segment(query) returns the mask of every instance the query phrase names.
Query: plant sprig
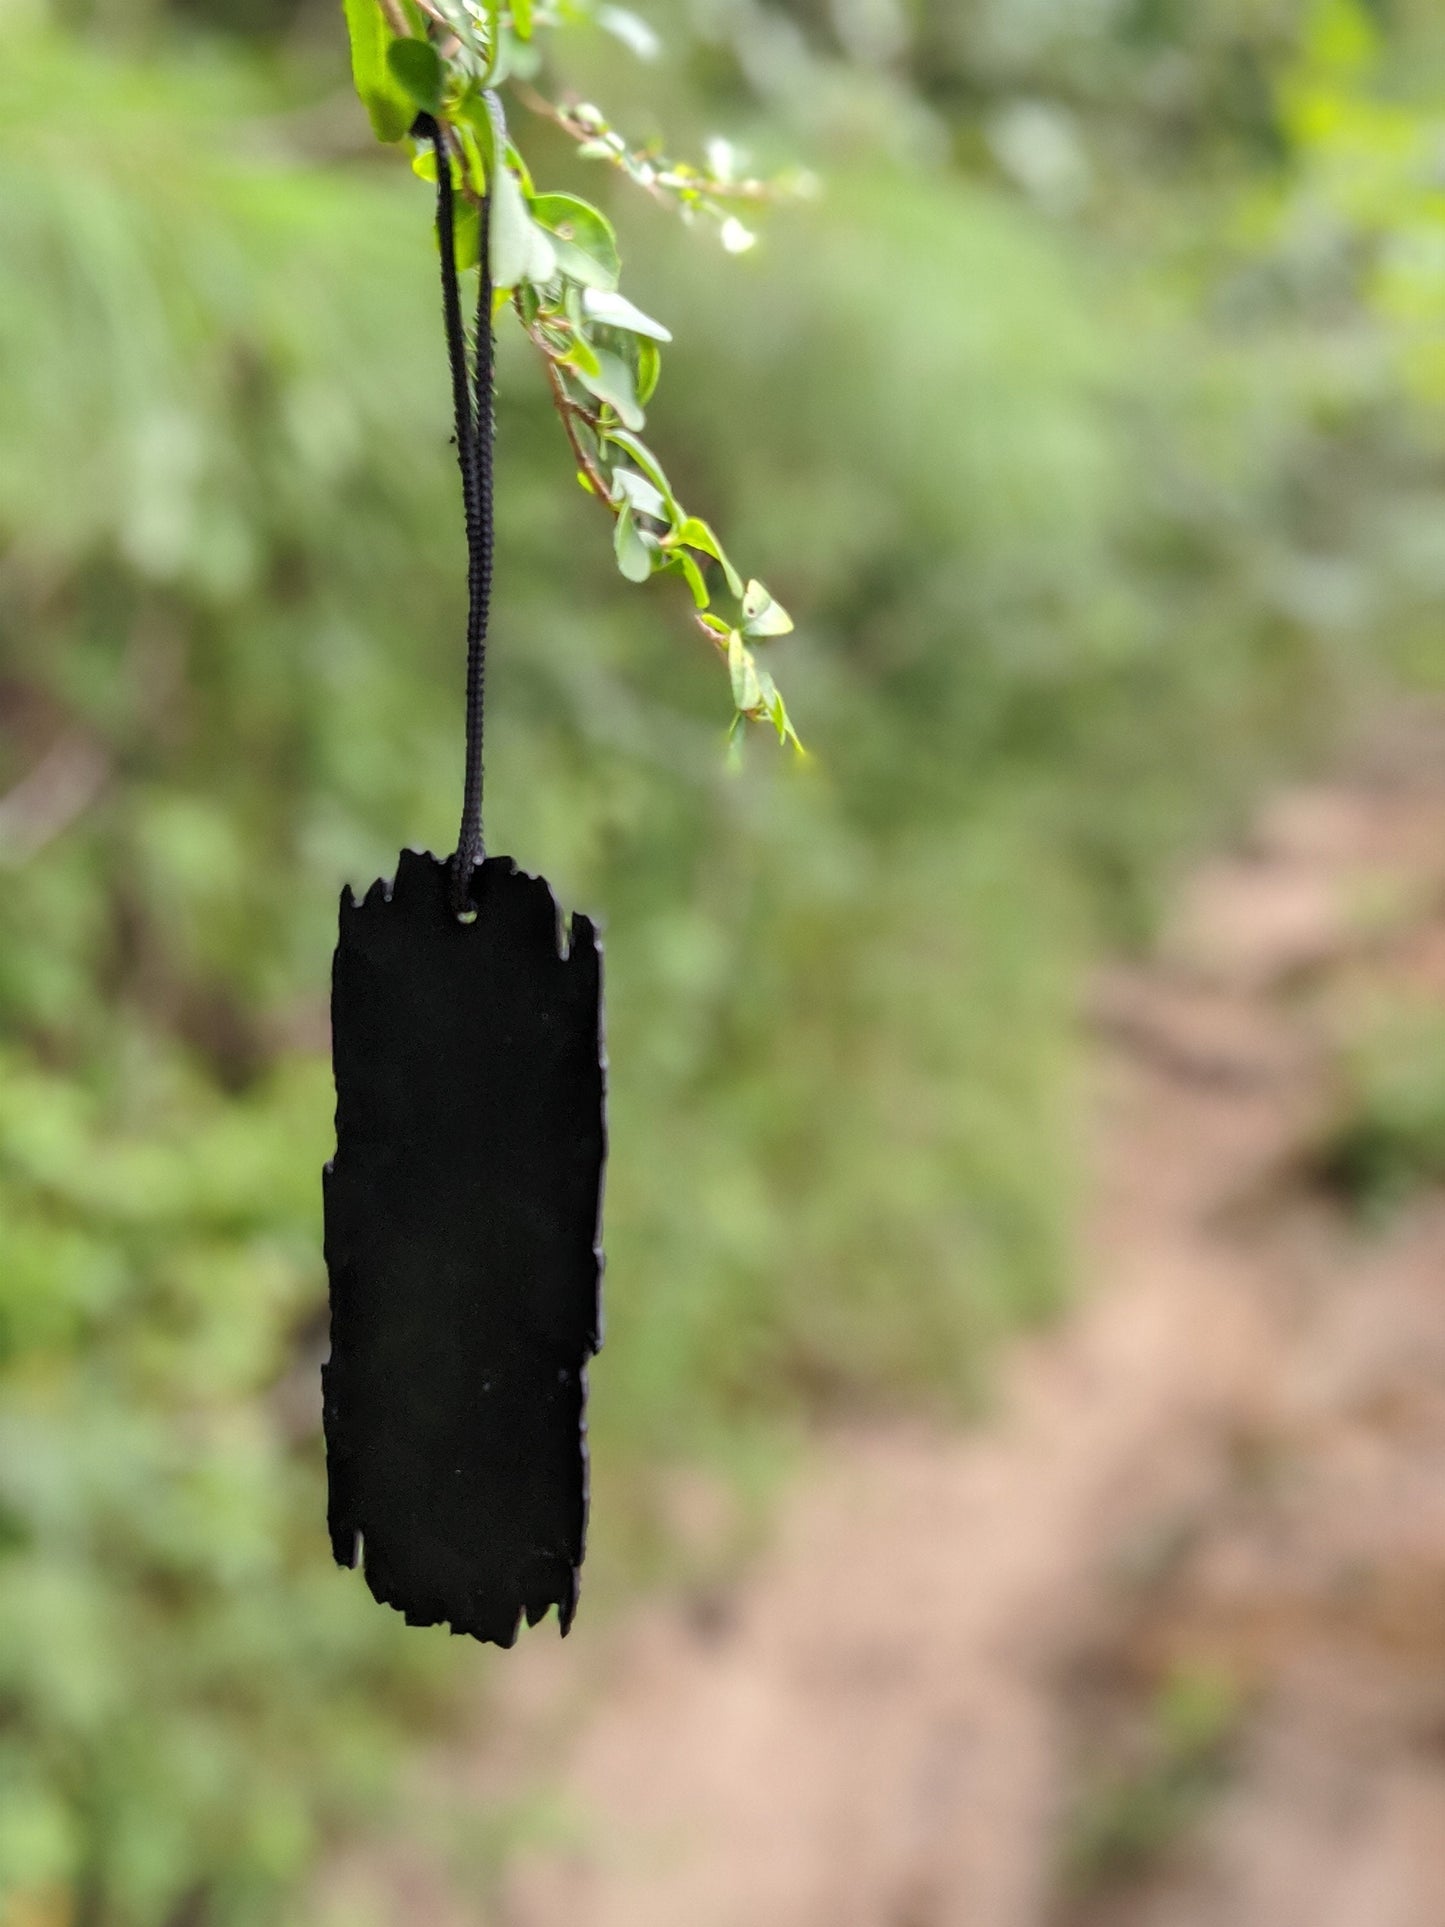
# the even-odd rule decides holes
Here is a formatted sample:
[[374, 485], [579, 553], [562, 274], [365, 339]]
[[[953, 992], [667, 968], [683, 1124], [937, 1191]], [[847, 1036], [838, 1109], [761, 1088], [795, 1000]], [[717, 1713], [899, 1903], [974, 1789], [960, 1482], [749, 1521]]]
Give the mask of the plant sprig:
[[[478, 262], [481, 199], [491, 192], [491, 262], [499, 313], [509, 304], [540, 358], [582, 487], [609, 513], [617, 568], [631, 582], [678, 575], [690, 593], [695, 623], [728, 666], [734, 712], [729, 742], [736, 742], [746, 721], [770, 722], [781, 742], [803, 749], [773, 676], [757, 659], [757, 647], [792, 630], [792, 618], [762, 583], [739, 572], [712, 526], [683, 507], [643, 433], [671, 333], [620, 292], [621, 260], [615, 229], [599, 208], [569, 192], [539, 192], [509, 131], [497, 88], [509, 79], [525, 103], [573, 134], [583, 155], [606, 160], [651, 195], [674, 204], [684, 219], [716, 222], [724, 245], [736, 253], [753, 244], [735, 206], [768, 200], [775, 189], [737, 173], [730, 147], [715, 142], [705, 169], [669, 160], [659, 150], [631, 148], [592, 105], [558, 106], [530, 87], [540, 61], [534, 36], [545, 27], [568, 24], [591, 10], [566, 0], [344, 0], [356, 86], [379, 140], [403, 143], [422, 113], [442, 127], [453, 177], [458, 266]], [[413, 168], [433, 180], [438, 162], [431, 144], [416, 141]], [[601, 7], [594, 17], [614, 16], [634, 42], [647, 29], [617, 8]]]
[[730, 253], [745, 253], [755, 244], [756, 236], [738, 217], [738, 204], [757, 206], [777, 201], [784, 193], [805, 191], [805, 176], [785, 183], [736, 174], [737, 157], [730, 143], [720, 140], [710, 142], [705, 166], [669, 159], [659, 145], [633, 146], [608, 121], [600, 109], [590, 102], [560, 103], [549, 100], [523, 80], [513, 83], [518, 98], [533, 111], [549, 119], [578, 143], [579, 157], [605, 161], [658, 201], [674, 206], [686, 223], [705, 217], [720, 226], [722, 243]]

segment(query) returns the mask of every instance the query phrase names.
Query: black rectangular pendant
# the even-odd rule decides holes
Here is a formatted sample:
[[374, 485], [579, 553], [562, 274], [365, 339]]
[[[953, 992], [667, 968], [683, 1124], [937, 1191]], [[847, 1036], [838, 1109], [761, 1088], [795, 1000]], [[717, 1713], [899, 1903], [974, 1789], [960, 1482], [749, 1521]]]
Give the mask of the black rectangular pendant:
[[606, 1141], [600, 950], [592, 923], [577, 915], [566, 940], [551, 889], [504, 858], [487, 859], [471, 880], [475, 921], [461, 922], [450, 907], [450, 866], [429, 855], [403, 852], [390, 890], [379, 880], [360, 903], [343, 893], [332, 995], [337, 1151], [325, 1174], [326, 1255], [331, 1289], [331, 1358], [322, 1371], [331, 1541], [340, 1564], [362, 1563], [373, 1595], [419, 1625], [441, 1624], [505, 1646], [555, 1604], [564, 1634], [575, 1609], [587, 1514], [586, 1362], [600, 1345], [600, 1205]]

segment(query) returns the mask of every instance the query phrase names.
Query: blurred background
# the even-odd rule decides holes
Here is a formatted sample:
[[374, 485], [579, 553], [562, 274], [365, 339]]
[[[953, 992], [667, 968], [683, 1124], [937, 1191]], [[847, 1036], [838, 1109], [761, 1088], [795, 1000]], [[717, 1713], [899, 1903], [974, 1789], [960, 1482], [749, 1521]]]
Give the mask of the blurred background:
[[[512, 110], [539, 181], [598, 198], [622, 231], [628, 293], [675, 331], [651, 424], [676, 484], [799, 620], [770, 659], [813, 757], [800, 769], [759, 734], [729, 772], [726, 685], [668, 588], [624, 585], [571, 470], [538, 373], [511, 338], [502, 352], [499, 597], [489, 728], [489, 839], [606, 923], [612, 1075], [608, 1345], [594, 1372], [595, 1529], [578, 1632], [548, 1663], [597, 1684], [599, 1650], [644, 1600], [682, 1596], [706, 1638], [724, 1639], [725, 1599], [828, 1438], [905, 1424], [942, 1441], [997, 1402], [1002, 1339], [1087, 1297], [1095, 1025], [1081, 1019], [1099, 959], [1148, 955], [1182, 874], [1239, 835], [1261, 799], [1406, 697], [1427, 710], [1445, 660], [1445, 17], [1414, 0], [646, 0], [664, 51], [647, 61], [595, 27], [564, 36], [561, 82], [676, 153], [725, 133], [761, 168], [811, 168], [822, 192], [768, 216], [757, 249], [735, 260]], [[468, 1780], [435, 1764], [491, 1745], [500, 1659], [378, 1609], [327, 1550], [317, 1371], [326, 1347], [318, 1172], [332, 1145], [326, 990], [338, 890], [391, 872], [399, 845], [449, 849], [458, 795], [463, 564], [426, 188], [369, 137], [332, 0], [5, 0], [0, 68], [0, 1920], [8, 1927], [211, 1927], [551, 1918], [506, 1897], [513, 1859], [565, 1835], [547, 1772], [573, 1727], [560, 1715], [539, 1770]], [[716, 1919], [928, 1927], [941, 1922], [1216, 1920], [1207, 1910], [1130, 1914], [1110, 1880], [1152, 1869], [1225, 1778], [1245, 1688], [1159, 1661], [1126, 1762], [1088, 1770], [1045, 1829], [1061, 1883], [1024, 1900], [801, 1911], [760, 1899]], [[1445, 1160], [1445, 1041], [1420, 1012], [1351, 1044], [1328, 1174], [1355, 1219], [1431, 1182]], [[1445, 1678], [1445, 1585], [1422, 1607], [1436, 1686]], [[1432, 762], [1412, 738], [1369, 781]], [[1287, 1927], [1287, 1904], [1218, 1919]]]

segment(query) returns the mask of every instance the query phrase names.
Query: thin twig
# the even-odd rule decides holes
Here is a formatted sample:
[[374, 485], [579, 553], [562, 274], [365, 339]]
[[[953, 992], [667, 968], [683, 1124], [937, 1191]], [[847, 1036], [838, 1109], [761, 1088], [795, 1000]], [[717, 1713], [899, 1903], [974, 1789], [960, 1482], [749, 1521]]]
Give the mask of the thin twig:
[[706, 612], [695, 609], [692, 613], [695, 624], [716, 650], [726, 658], [728, 654], [728, 638], [719, 635], [704, 619]]
[[570, 397], [556, 358], [534, 327], [527, 325], [519, 295], [514, 295], [513, 304], [527, 336], [542, 357], [554, 403], [579, 469], [585, 476], [601, 502], [615, 516], [618, 511], [610, 490], [595, 461], [587, 452], [576, 431], [574, 417], [582, 417], [596, 433], [598, 421]]
[[[724, 182], [698, 172], [692, 179], [677, 176], [674, 163], [653, 159], [643, 150], [625, 148], [610, 154], [611, 163], [662, 204], [672, 204], [688, 193], [713, 202], [739, 201], [764, 205], [779, 198], [779, 191], [764, 181]], [[577, 142], [599, 139], [599, 129], [576, 117], [574, 112], [546, 98], [528, 83], [514, 76], [510, 83], [513, 94], [534, 113], [553, 122]], [[653, 178], [643, 181], [633, 169], [647, 167]]]
[[547, 373], [554, 401], [578, 465], [594, 491], [612, 514], [616, 513], [611, 492], [593, 458], [588, 454], [577, 433], [573, 417], [580, 415], [586, 420], [585, 412], [576, 406], [566, 392], [564, 381], [557, 363], [544, 349]]

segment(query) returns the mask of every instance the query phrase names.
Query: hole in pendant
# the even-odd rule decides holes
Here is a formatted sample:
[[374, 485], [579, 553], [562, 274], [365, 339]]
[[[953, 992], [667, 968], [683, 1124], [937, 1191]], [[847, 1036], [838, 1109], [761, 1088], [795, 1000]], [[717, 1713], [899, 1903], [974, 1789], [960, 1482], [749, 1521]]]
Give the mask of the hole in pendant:
[[456, 913], [456, 922], [465, 925], [475, 924], [478, 918], [478, 911], [474, 906], [465, 910]]

